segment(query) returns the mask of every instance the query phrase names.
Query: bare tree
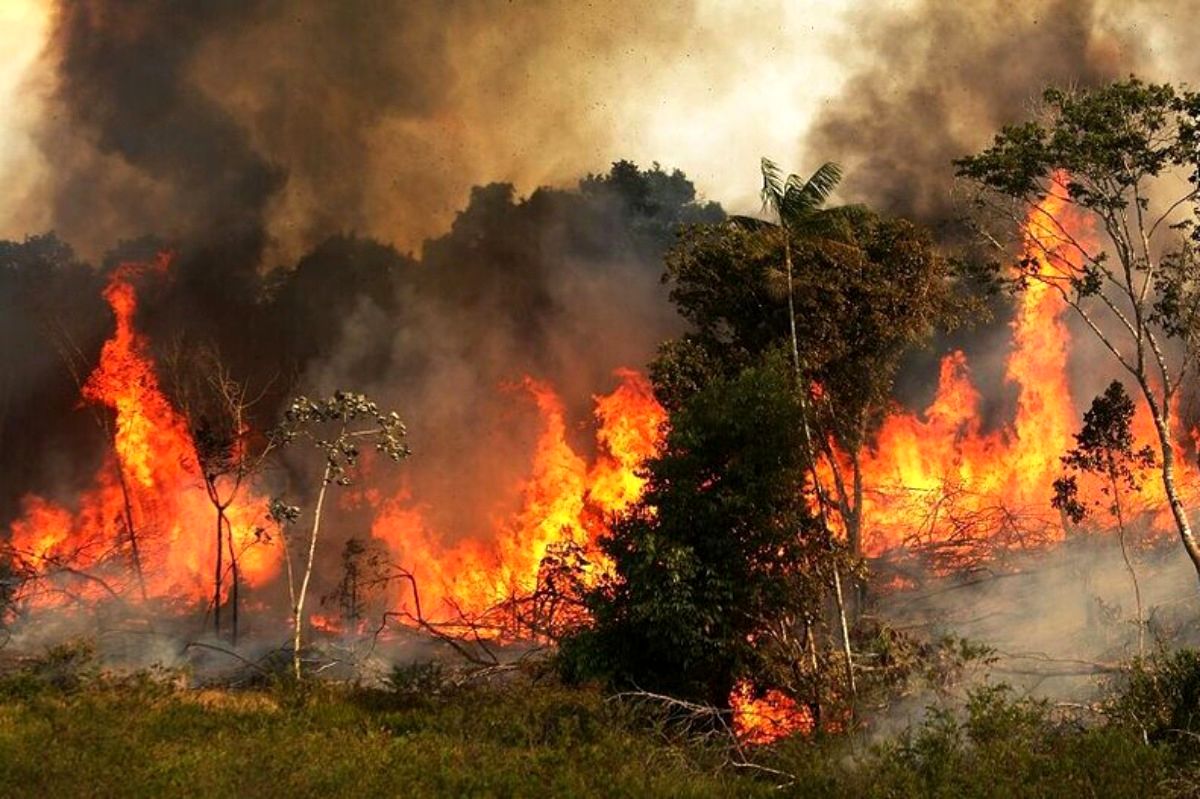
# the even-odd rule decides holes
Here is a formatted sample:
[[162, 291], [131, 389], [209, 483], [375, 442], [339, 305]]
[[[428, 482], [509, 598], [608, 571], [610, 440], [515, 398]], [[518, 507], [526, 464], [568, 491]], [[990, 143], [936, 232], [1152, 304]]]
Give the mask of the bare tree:
[[[280, 525], [285, 555], [293, 628], [293, 668], [297, 679], [302, 678], [301, 651], [305, 604], [313, 569], [328, 490], [331, 485], [346, 486], [352, 483], [352, 473], [358, 465], [362, 442], [372, 445], [376, 450], [397, 463], [411, 453], [404, 441], [406, 428], [397, 413], [384, 413], [364, 395], [339, 391], [327, 399], [314, 401], [302, 396], [293, 400], [286, 411], [284, 420], [271, 435], [275, 446], [288, 446], [300, 440], [308, 441], [321, 455], [323, 464], [307, 540], [296, 540], [300, 550], [293, 554], [291, 526], [300, 516], [299, 508], [274, 500], [271, 505], [271, 515]], [[296, 554], [301, 556], [301, 573], [297, 576], [293, 558]]]
[[274, 383], [273, 377], [252, 393], [249, 383], [237, 381], [215, 347], [210, 345], [191, 346], [177, 338], [162, 360], [170, 391], [177, 408], [187, 421], [207, 497], [213, 507], [215, 516], [213, 600], [213, 630], [219, 637], [222, 629], [222, 610], [227, 601], [230, 612], [232, 642], [236, 644], [238, 637], [241, 581], [237, 540], [228, 513], [230, 508], [244, 496], [253, 475], [261, 471], [278, 443], [273, 436], [255, 435], [249, 423], [250, 414]]

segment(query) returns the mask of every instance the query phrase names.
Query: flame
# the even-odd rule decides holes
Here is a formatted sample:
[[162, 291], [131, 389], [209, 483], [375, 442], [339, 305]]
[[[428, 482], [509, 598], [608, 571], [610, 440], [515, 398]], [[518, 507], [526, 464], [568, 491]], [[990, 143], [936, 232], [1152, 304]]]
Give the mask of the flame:
[[527, 377], [522, 386], [537, 408], [541, 429], [534, 449], [532, 469], [518, 489], [523, 505], [512, 518], [500, 521], [489, 540], [465, 539], [449, 545], [425, 522], [426, 511], [404, 491], [384, 503], [371, 532], [388, 546], [395, 559], [413, 572], [420, 595], [403, 597], [410, 605], [420, 599], [422, 613], [434, 615], [449, 610], [476, 616], [513, 597], [534, 591], [544, 559], [556, 547], [573, 543], [589, 555], [593, 577], [608, 568], [596, 550], [597, 539], [607, 528], [608, 519], [639, 498], [645, 479], [637, 472], [641, 463], [657, 451], [666, 414], [658, 403], [646, 378], [633, 370], [619, 369], [615, 374], [620, 383], [611, 394], [594, 397], [597, 455], [592, 466], [569, 445], [563, 403], [549, 385]]
[[[965, 354], [955, 351], [942, 359], [935, 398], [920, 414], [897, 408], [884, 419], [874, 442], [857, 457], [865, 489], [862, 504], [864, 555], [873, 556], [917, 546], [961, 557], [980, 541], [997, 547], [1043, 545], [1066, 535], [1061, 519], [1050, 508], [1051, 487], [1080, 422], [1067, 374], [1072, 338], [1064, 317], [1069, 309], [1056, 286], [1081, 265], [1077, 243], [1091, 249], [1097, 233], [1059, 189], [1031, 210], [1023, 229], [1022, 255], [1043, 279], [1030, 281], [1018, 299], [1005, 375], [1017, 394], [1014, 418], [999, 429], [984, 431], [979, 421], [981, 401]], [[130, 571], [101, 568], [131, 562], [136, 537], [147, 597], [195, 603], [208, 600], [212, 582], [215, 515], [204, 488], [186, 421], [162, 393], [146, 341], [136, 327], [136, 276], [168, 270], [168, 258], [151, 265], [125, 264], [113, 272], [104, 293], [116, 325], [81, 393], [85, 402], [112, 414], [112, 450], [87, 490], [69, 508], [34, 494], [24, 498], [22, 515], [12, 524], [10, 545], [21, 565], [46, 574], [66, 568], [103, 574], [112, 592], [129, 596], [135, 587]], [[405, 489], [384, 497], [372, 486], [342, 497], [343, 507], [369, 506], [374, 512], [371, 533], [414, 578], [389, 599], [425, 616], [477, 616], [536, 589], [547, 558], [571, 544], [589, 560], [584, 577], [595, 580], [610, 568], [596, 547], [614, 515], [639, 499], [645, 484], [639, 467], [659, 449], [666, 416], [644, 375], [620, 368], [613, 392], [594, 397], [595, 455], [590, 459], [572, 447], [563, 402], [551, 386], [528, 376], [521, 386], [537, 411], [540, 427], [527, 476], [512, 488], [520, 499], [520, 510], [497, 520], [486, 538], [451, 539], [428, 523], [428, 510]], [[811, 713], [777, 691], [756, 696], [744, 682], [730, 695], [735, 731], [746, 742], [759, 743], [812, 728]], [[264, 585], [278, 573], [280, 551], [256, 544], [265, 501], [248, 495], [228, 509], [244, 581], [251, 586]], [[1161, 527], [1170, 519], [1161, 482], [1146, 478], [1135, 504]], [[1180, 485], [1198, 485], [1200, 475], [1182, 448], [1193, 436], [1178, 436]], [[1152, 418], [1140, 402], [1133, 429], [1140, 443], [1156, 440]], [[313, 627], [337, 631], [341, 624], [331, 617], [313, 616]], [[833, 486], [828, 470], [820, 479]]]
[[741, 681], [735, 685], [730, 697], [733, 732], [741, 742], [753, 745], [767, 744], [791, 735], [810, 733], [814, 725], [811, 712], [783, 693], [774, 689], [766, 691], [762, 696], [756, 696], [749, 681]]
[[[883, 421], [874, 445], [859, 454], [865, 491], [862, 506], [864, 555], [870, 556], [914, 546], [940, 551], [951, 563], [979, 547], [1041, 546], [1064, 538], [1064, 523], [1050, 507], [1053, 480], [1062, 473], [1061, 456], [1075, 444], [1073, 436], [1081, 422], [1067, 377], [1071, 336], [1065, 320], [1069, 308], [1057, 286], [1069, 291], [1065, 278], [1083, 265], [1081, 249], [1095, 252], [1097, 239], [1091, 220], [1071, 204], [1065, 194], [1065, 175], [1053, 180], [1055, 188], [1029, 213], [1023, 231], [1022, 255], [1042, 279], [1031, 279], [1020, 296], [1012, 324], [1012, 349], [1006, 364], [1006, 380], [1017, 389], [1016, 413], [1011, 423], [991, 432], [982, 432], [979, 421], [980, 400], [964, 353], [954, 351], [942, 360], [936, 396], [922, 414], [897, 409]], [[1162, 524], [1169, 518], [1161, 482], [1147, 474], [1135, 503]], [[1139, 404], [1133, 427], [1140, 444], [1157, 441], [1145, 402]], [[1180, 443], [1180, 467], [1191, 476], [1197, 471], [1183, 456]]]
[[[153, 264], [123, 264], [114, 271], [103, 294], [115, 317], [115, 331], [102, 347], [99, 363], [81, 388], [84, 402], [112, 412], [112, 451], [73, 511], [32, 494], [23, 499], [23, 515], [12, 524], [10, 545], [18, 560], [44, 574], [61, 569], [90, 570], [117, 561], [139, 561], [147, 597], [196, 602], [210, 597], [215, 561], [215, 512], [204, 489], [194, 445], [184, 418], [174, 409], [161, 390], [146, 341], [134, 325], [138, 299], [132, 280], [144, 273], [166, 273], [170, 258], [162, 256]], [[247, 585], [261, 585], [276, 574], [279, 553], [273, 548], [255, 545], [265, 501], [249, 497], [227, 509], [242, 577]], [[108, 570], [103, 580], [116, 593], [126, 593], [134, 587], [127, 569], [112, 575]]]

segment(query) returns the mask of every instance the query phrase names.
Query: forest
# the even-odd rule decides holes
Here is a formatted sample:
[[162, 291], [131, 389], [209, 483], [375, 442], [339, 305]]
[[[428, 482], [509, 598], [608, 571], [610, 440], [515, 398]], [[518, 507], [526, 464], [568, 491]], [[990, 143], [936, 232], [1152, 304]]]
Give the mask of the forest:
[[[1026, 69], [1011, 87], [964, 68], [964, 85], [940, 86], [926, 73], [901, 76], [931, 118], [927, 141], [910, 138], [903, 118], [877, 128], [878, 79], [905, 58], [873, 38], [877, 60], [812, 121], [802, 154], [759, 152], [718, 202], [710, 173], [629, 155], [529, 180], [530, 156], [501, 103], [475, 83], [477, 53], [443, 31], [474, 34], [472, 47], [492, 53], [492, 15], [473, 9], [365, 8], [352, 15], [301, 1], [294, 24], [272, 3], [134, 6], [55, 4], [40, 64], [49, 109], [28, 134], [46, 158], [38, 183], [13, 182], [0, 247], [0, 794], [16, 796], [334, 795], [505, 796], [1200, 796], [1200, 773], [1200, 91], [1125, 68], [1150, 62], [1099, 12], [1063, 11], [1028, 41]], [[604, 139], [577, 117], [531, 147], [548, 163]], [[581, 30], [550, 6], [503, 12], [535, 26], [512, 35], [534, 44]], [[524, 93], [525, 56], [497, 64], [495, 91], [537, 107]], [[976, 23], [975, 13], [919, 5], [925, 26]], [[672, 28], [642, 17], [645, 53], [674, 46]], [[410, 48], [383, 46], [376, 29], [402, 30]], [[864, 34], [907, 29], [882, 20], [857, 22]], [[615, 64], [608, 35], [584, 42]], [[1087, 48], [1058, 48], [1065, 32], [1087, 37]], [[1016, 16], [991, 36], [1032, 29]]]

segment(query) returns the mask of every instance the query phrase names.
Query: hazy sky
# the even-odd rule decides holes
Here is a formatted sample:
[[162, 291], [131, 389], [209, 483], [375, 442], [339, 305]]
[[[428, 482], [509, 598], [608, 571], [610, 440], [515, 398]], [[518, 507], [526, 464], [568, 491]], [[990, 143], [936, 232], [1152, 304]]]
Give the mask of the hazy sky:
[[[0, 184], [5, 186], [5, 193], [11, 198], [18, 198], [28, 190], [42, 167], [40, 156], [26, 131], [37, 115], [38, 105], [34, 99], [39, 92], [31, 83], [37, 79], [32, 69], [45, 41], [49, 21], [46, 6], [41, 0], [0, 0], [0, 116]], [[27, 232], [14, 225], [15, 219], [0, 219], [0, 235], [19, 236]], [[12, 213], [6, 202], [0, 205], [0, 213]]]

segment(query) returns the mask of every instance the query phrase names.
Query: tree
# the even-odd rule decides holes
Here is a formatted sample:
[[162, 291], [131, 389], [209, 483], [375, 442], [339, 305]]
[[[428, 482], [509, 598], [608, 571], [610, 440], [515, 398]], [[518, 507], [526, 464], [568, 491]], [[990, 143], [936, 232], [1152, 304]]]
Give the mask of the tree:
[[613, 563], [613, 575], [584, 596], [594, 624], [563, 643], [563, 660], [575, 675], [600, 674], [616, 685], [633, 686], [726, 707], [734, 684], [741, 679], [782, 683], [817, 708], [822, 698], [813, 688], [823, 673], [817, 654], [830, 576], [842, 551], [809, 511], [803, 492], [806, 470], [799, 405], [786, 362], [781, 355], [732, 377], [714, 380], [673, 415], [662, 453], [645, 466], [648, 480], [642, 500], [618, 520], [599, 546]]
[[[215, 515], [213, 600], [213, 632], [219, 636], [222, 628], [222, 610], [228, 593], [231, 640], [236, 644], [239, 630], [240, 588], [239, 552], [228, 512], [249, 485], [252, 477], [264, 467], [278, 442], [271, 436], [255, 435], [250, 424], [250, 414], [275, 381], [267, 380], [261, 390], [252, 395], [248, 384], [236, 380], [214, 344], [188, 345], [178, 336], [162, 359], [165, 378], [176, 407], [186, 420], [192, 437], [205, 490]], [[226, 593], [226, 577], [230, 581]]]
[[1161, 478], [1180, 540], [1200, 576], [1200, 550], [1180, 495], [1175, 473], [1175, 399], [1196, 366], [1200, 336], [1200, 237], [1195, 218], [1200, 190], [1200, 94], [1132, 79], [1089, 90], [1046, 90], [1040, 113], [1030, 122], [1003, 128], [989, 148], [955, 162], [959, 175], [976, 188], [977, 222], [987, 241], [1008, 252], [1006, 239], [992, 231], [995, 220], [1014, 230], [1030, 220], [1044, 235], [1032, 237], [1037, 253], [1019, 260], [1011, 278], [1020, 286], [1036, 281], [1057, 293], [1139, 388], [1157, 432]]
[[1140, 483], [1139, 475], [1155, 463], [1154, 452], [1147, 446], [1136, 449], [1131, 426], [1134, 414], [1134, 404], [1119, 381], [1113, 381], [1103, 394], [1095, 398], [1089, 410], [1085, 413], [1083, 427], [1076, 437], [1076, 446], [1062, 458], [1068, 473], [1055, 481], [1052, 505], [1066, 514], [1071, 521], [1078, 524], [1094, 510], [1080, 497], [1079, 476], [1094, 475], [1103, 481], [1099, 491], [1108, 501], [1097, 500], [1093, 505], [1106, 511], [1116, 522], [1123, 560], [1131, 578], [1135, 597], [1139, 655], [1144, 656], [1144, 618], [1140, 588], [1126, 542], [1126, 519], [1121, 495], [1126, 491], [1137, 491]]
[[[792, 362], [797, 381], [801, 379], [801, 366], [795, 314], [791, 239], [794, 234], [814, 233], [832, 215], [819, 213], [821, 208], [843, 176], [840, 166], [832, 162], [823, 163], [806, 181], [793, 173], [785, 178], [778, 165], [764, 156], [760, 164], [763, 182], [760, 192], [764, 211], [769, 211], [775, 218], [775, 227], [784, 249], [784, 268], [786, 279]], [[760, 221], [736, 216], [735, 223], [756, 225]]]
[[406, 430], [397, 413], [382, 413], [376, 404], [363, 395], [338, 391], [327, 399], [314, 401], [302, 396], [293, 400], [272, 436], [277, 446], [287, 446], [300, 439], [308, 440], [322, 456], [322, 470], [307, 540], [295, 542], [303, 547], [302, 573], [297, 584], [289, 528], [300, 517], [300, 509], [277, 499], [271, 502], [270, 514], [281, 528], [292, 613], [293, 637], [293, 667], [296, 679], [301, 679], [301, 649], [305, 602], [313, 568], [327, 492], [331, 485], [346, 486], [351, 484], [353, 471], [358, 465], [362, 442], [373, 444], [375, 450], [397, 463], [411, 453], [404, 441]]
[[861, 207], [826, 209], [797, 228], [740, 222], [690, 228], [665, 261], [672, 300], [693, 328], [682, 338], [665, 344], [651, 369], [660, 400], [671, 410], [716, 377], [735, 374], [773, 350], [788, 348], [807, 431], [805, 450], [823, 508], [838, 518], [853, 552], [861, 554], [861, 502], [863, 486], [857, 458], [890, 404], [892, 386], [903, 355], [939, 327], [952, 327], [969, 306], [957, 292], [952, 265], [938, 254], [928, 233], [903, 220], [884, 219]]

